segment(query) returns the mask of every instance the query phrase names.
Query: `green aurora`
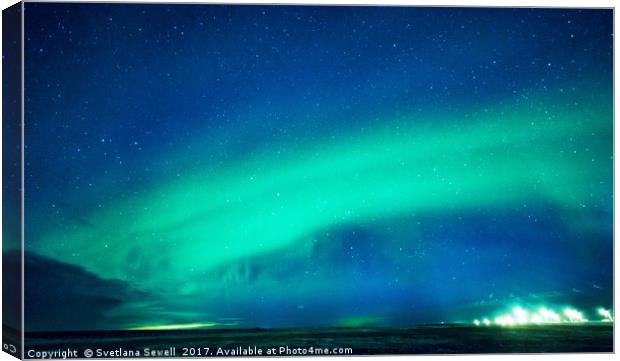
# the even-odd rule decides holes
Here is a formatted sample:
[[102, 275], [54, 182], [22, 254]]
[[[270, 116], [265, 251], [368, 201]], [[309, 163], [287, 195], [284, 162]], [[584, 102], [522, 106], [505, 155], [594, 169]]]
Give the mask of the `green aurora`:
[[[38, 252], [51, 257], [63, 257], [72, 249], [71, 261], [103, 277], [137, 282], [141, 289], [158, 290], [182, 283], [181, 294], [191, 294], [215, 286], [191, 281], [223, 264], [285, 249], [301, 241], [312, 239], [314, 233], [348, 223], [362, 222], [409, 213], [439, 212], [446, 210], [520, 206], [532, 199], [546, 199], [577, 219], [573, 227], [588, 227], [597, 221], [588, 211], [595, 200], [605, 196], [611, 184], [604, 184], [611, 176], [611, 114], [610, 107], [602, 101], [601, 106], [576, 106], [555, 110], [514, 106], [469, 115], [467, 121], [437, 118], [427, 122], [420, 114], [409, 117], [422, 119], [422, 126], [404, 127], [398, 125], [417, 123], [406, 118], [383, 123], [380, 129], [367, 129], [339, 137], [266, 149], [252, 158], [228, 168], [208, 173], [197, 171], [177, 181], [163, 182], [138, 198], [122, 200], [88, 217], [98, 220], [95, 228], [87, 226], [51, 233]], [[287, 153], [273, 149], [296, 149]]]

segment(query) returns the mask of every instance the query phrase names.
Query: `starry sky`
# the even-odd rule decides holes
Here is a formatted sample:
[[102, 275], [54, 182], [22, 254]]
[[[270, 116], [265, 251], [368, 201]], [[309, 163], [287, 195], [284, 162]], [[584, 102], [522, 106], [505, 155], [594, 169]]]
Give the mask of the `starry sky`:
[[422, 323], [460, 321], [516, 304], [572, 305], [589, 313], [599, 306], [612, 307], [612, 134], [612, 10], [178, 5], [26, 3], [25, 51], [26, 187], [26, 331], [121, 329], [196, 324], [206, 327], [331, 327], [404, 326]]

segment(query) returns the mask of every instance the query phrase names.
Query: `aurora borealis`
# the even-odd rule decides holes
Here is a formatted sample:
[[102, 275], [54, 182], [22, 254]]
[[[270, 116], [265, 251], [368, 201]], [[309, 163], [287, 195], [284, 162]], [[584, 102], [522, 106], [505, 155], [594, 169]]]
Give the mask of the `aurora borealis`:
[[[27, 3], [26, 44], [26, 283], [35, 301], [26, 304], [26, 330], [145, 329], [228, 327], [400, 326], [427, 323], [468, 321], [516, 305], [570, 305], [595, 315], [599, 307], [612, 308], [613, 113], [612, 102], [612, 11], [606, 10], [421, 8]], [[51, 317], [36, 317], [52, 306], [57, 312]]]

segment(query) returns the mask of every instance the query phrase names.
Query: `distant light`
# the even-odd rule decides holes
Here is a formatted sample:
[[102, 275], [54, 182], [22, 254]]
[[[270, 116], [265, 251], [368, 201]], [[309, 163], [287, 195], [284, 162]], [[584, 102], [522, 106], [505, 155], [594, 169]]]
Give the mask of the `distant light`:
[[517, 324], [527, 324], [528, 322], [528, 312], [521, 307], [517, 306], [518, 307], [513, 308], [513, 312]]
[[169, 330], [192, 329], [213, 327], [217, 325], [217, 323], [209, 322], [204, 323], [200, 323], [180, 324], [153, 325], [149, 325], [130, 328], [128, 329], [131, 330], [141, 331], [150, 330]]
[[543, 323], [559, 323], [561, 322], [561, 318], [559, 314], [555, 312], [544, 307], [543, 307], [538, 310], [538, 314], [542, 317]]
[[544, 323], [543, 317], [539, 314], [534, 314], [536, 315], [532, 316], [531, 321], [533, 323], [539, 325], [543, 323]]
[[511, 326], [516, 324], [516, 322], [514, 318], [510, 315], [505, 315], [495, 318], [495, 322], [497, 325], [504, 326]]
[[564, 315], [568, 318], [568, 322], [573, 323], [578, 323], [587, 322], [587, 319], [584, 318], [582, 313], [577, 310], [569, 308], [568, 308], [564, 310]]
[[611, 314], [610, 310], [607, 310], [603, 308], [599, 308], [598, 311], [599, 315], [600, 315], [604, 317], [602, 320], [604, 322], [613, 322], [614, 320], [612, 315]]
[[[545, 324], [578, 323], [584, 323], [589, 321], [581, 311], [570, 307], [563, 310], [561, 314], [547, 307], [541, 307], [537, 309], [527, 309], [521, 306], [514, 306], [510, 312], [499, 315], [491, 321], [485, 317], [481, 323], [487, 326], [493, 324], [503, 326], [540, 325]], [[600, 307], [598, 310], [599, 315], [603, 316], [603, 322], [613, 322], [613, 317], [610, 311]], [[479, 325], [481, 324], [477, 318], [473, 324]]]

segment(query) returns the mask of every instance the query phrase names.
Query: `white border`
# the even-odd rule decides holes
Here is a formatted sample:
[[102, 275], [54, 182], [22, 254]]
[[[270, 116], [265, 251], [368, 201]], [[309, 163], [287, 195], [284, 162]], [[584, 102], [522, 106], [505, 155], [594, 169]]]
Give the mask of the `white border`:
[[[462, 6], [485, 7], [553, 7], [576, 8], [615, 8], [615, 1], [609, 0], [522, 0], [518, 1], [510, 0], [449, 0], [445, 1], [429, 0], [424, 1], [408, 0], [303, 0], [298, 3], [291, 1], [259, 0], [224, 1], [220, 0], [191, 1], [173, 0], [123, 1], [116, 0], [106, 1], [80, 0], [80, 2], [104, 2], [165, 3], [187, 3], [226, 4], [234, 3], [251, 4], [297, 4], [320, 5], [375, 5], [392, 6], [396, 5], [405, 6]], [[474, 355], [460, 355], [456, 356], [432, 355], [436, 360], [445, 360], [457, 358], [466, 358], [471, 359], [481, 357], [489, 359], [508, 360], [521, 359], [536, 360], [540, 359], [549, 360], [580, 360], [585, 357], [595, 359], [615, 357], [611, 354], [545, 354], [523, 355], [498, 355], [476, 354]], [[617, 201], [614, 197], [614, 310], [617, 310], [616, 296], [618, 280], [615, 276], [615, 260], [618, 259], [619, 252], [615, 245], [615, 231], [619, 223], [615, 210], [617, 205]], [[24, 188], [24, 166], [25, 162], [23, 142], [24, 138], [24, 126], [21, 127], [22, 147], [21, 187]], [[618, 79], [617, 65], [615, 59], [617, 44], [616, 37], [614, 36], [614, 89]], [[24, 23], [23, 18], [24, 14], [22, 5], [22, 72], [21, 81], [23, 90], [24, 86], [23, 31]], [[620, 145], [615, 142], [617, 130], [615, 112], [614, 113], [614, 154], [620, 154]], [[22, 196], [22, 233], [22, 277], [23, 275], [24, 198]], [[4, 9], [16, 3], [14, 0], [0, 0], [0, 6]], [[619, 181], [616, 175], [616, 158], [614, 158], [614, 195]], [[16, 359], [3, 352], [0, 352], [0, 361], [7, 361]], [[417, 356], [373, 356], [377, 359], [386, 359], [390, 357], [428, 357], [421, 355]], [[22, 117], [22, 125], [24, 124], [24, 95], [22, 91], [21, 107]], [[359, 356], [346, 357], [346, 360], [367, 360], [367, 358]], [[614, 110], [618, 107], [619, 101], [614, 90]], [[618, 351], [618, 339], [614, 336], [614, 349]], [[618, 25], [614, 20], [614, 34], [618, 34]], [[304, 357], [303, 360], [312, 359], [319, 359], [319, 357]], [[0, 160], [1, 156], [1, 127], [0, 129]], [[2, 301], [0, 287], [0, 311]], [[2, 262], [0, 257], [0, 280]], [[27, 0], [27, 2], [37, 2], [37, 0]], [[1, 167], [0, 169], [0, 184], [1, 182]], [[22, 301], [24, 296], [22, 286]], [[0, 71], [0, 85], [2, 79]], [[2, 95], [0, 86], [0, 100]], [[2, 213], [0, 207], [0, 219]], [[0, 193], [0, 203], [2, 198]]]

